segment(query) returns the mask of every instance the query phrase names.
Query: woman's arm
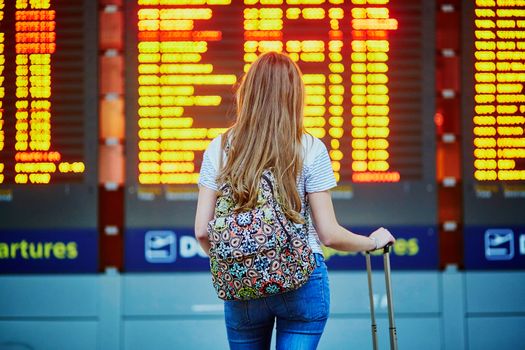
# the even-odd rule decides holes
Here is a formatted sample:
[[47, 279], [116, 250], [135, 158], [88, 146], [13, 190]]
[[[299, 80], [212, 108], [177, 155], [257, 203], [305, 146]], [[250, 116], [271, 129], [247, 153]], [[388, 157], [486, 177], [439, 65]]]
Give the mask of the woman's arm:
[[217, 197], [216, 191], [205, 186], [199, 186], [199, 191], [196, 214], [195, 221], [195, 235], [199, 243], [206, 254], [209, 254], [210, 245], [207, 232], [207, 226], [209, 221], [213, 219], [215, 206]]
[[358, 252], [359, 251], [368, 251], [376, 249], [376, 239], [378, 248], [384, 247], [388, 242], [395, 242], [395, 238], [391, 235], [389, 231], [382, 227], [375, 231], [368, 237], [353, 233], [340, 226], [336, 218], [330, 193], [327, 191], [308, 193], [308, 197], [315, 227], [321, 241], [324, 245], [337, 250]]

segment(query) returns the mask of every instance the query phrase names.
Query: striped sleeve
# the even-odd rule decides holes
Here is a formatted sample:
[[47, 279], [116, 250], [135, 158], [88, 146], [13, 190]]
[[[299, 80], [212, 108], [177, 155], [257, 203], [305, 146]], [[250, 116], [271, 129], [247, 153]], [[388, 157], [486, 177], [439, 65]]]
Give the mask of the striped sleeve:
[[317, 155], [312, 163], [309, 167], [308, 171], [305, 177], [305, 188], [307, 193], [319, 192], [327, 190], [337, 186], [335, 177], [330, 159], [325, 145], [321, 143], [322, 146], [320, 151]]
[[200, 171], [198, 183], [200, 186], [204, 186], [213, 190], [218, 191], [218, 187], [216, 183], [217, 171], [214, 166], [211, 160], [207, 149], [204, 153]]

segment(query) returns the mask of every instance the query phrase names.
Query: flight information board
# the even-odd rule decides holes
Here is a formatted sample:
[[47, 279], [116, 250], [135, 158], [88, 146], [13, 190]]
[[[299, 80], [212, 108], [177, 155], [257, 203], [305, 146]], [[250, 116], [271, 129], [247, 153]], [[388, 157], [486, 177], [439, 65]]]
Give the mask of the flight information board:
[[97, 270], [97, 146], [98, 142], [97, 87], [97, 9], [94, 1], [24, 0], [0, 0], [0, 261], [0, 271], [14, 271]]
[[525, 268], [525, 95], [524, 91], [525, 73], [525, 2], [506, 0], [468, 2], [464, 3], [463, 32], [463, 70], [463, 138], [464, 160], [463, 165], [465, 244], [465, 264], [467, 268]]
[[[433, 121], [434, 99], [434, 3], [425, 1], [352, 0], [249, 0], [241, 1], [219, 0], [129, 0], [127, 4], [127, 150], [126, 239], [144, 247], [146, 234], [149, 229], [188, 228], [193, 227], [198, 176], [203, 153], [210, 141], [233, 123], [235, 109], [233, 92], [242, 75], [261, 52], [270, 51], [286, 52], [301, 68], [307, 94], [304, 123], [307, 131], [322, 140], [327, 147], [339, 186], [332, 192], [340, 222], [349, 228], [362, 227], [364, 234], [380, 226], [387, 226], [401, 236], [406, 235], [407, 246], [418, 246], [398, 253], [429, 256], [419, 267], [437, 266], [437, 252], [425, 252], [435, 248], [436, 238], [435, 152]], [[143, 254], [127, 248], [130, 255]]]

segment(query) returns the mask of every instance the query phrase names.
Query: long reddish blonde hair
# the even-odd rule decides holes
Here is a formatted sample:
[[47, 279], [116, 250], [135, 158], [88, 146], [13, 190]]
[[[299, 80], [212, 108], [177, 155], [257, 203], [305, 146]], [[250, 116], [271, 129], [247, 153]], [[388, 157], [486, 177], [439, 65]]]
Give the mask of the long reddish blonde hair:
[[287, 55], [275, 52], [268, 52], [259, 56], [242, 79], [236, 93], [237, 113], [236, 123], [226, 131], [222, 138], [222, 149], [225, 149], [226, 139], [231, 140], [226, 163], [221, 169], [218, 179], [219, 184], [227, 182], [231, 185], [234, 199], [237, 205], [236, 211], [244, 211], [254, 208], [257, 202], [257, 191], [263, 170], [271, 169], [278, 183], [277, 194], [286, 217], [297, 223], [304, 223], [304, 219], [299, 213], [301, 209], [301, 201], [295, 184], [303, 165], [301, 140], [303, 135], [304, 85], [300, 69]]

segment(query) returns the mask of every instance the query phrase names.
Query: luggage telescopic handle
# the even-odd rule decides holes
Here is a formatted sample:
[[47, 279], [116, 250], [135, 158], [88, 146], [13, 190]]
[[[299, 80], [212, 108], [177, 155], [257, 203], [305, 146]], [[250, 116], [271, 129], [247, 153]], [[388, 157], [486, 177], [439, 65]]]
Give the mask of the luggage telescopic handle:
[[[390, 348], [394, 350], [398, 350], [397, 341], [397, 333], [394, 318], [394, 312], [393, 308], [391, 280], [390, 257], [390, 250], [393, 244], [394, 243], [389, 243], [383, 247], [383, 254], [385, 278], [388, 306], [389, 326], [390, 344]], [[372, 281], [371, 260], [369, 251], [367, 251], [365, 255], [366, 259], [369, 293], [371, 317], [372, 331], [373, 349], [378, 350], [377, 330], [377, 326], [375, 317], [375, 313], [373, 296]]]
[[368, 279], [369, 299], [370, 306], [371, 322], [372, 339], [373, 343], [373, 349], [376, 350], [378, 349], [377, 326], [375, 317], [375, 313], [372, 282], [371, 262], [370, 253], [368, 250], [365, 255], [366, 260], [367, 274]]
[[390, 253], [390, 247], [393, 245], [390, 243], [385, 246], [383, 256], [384, 261], [385, 281], [387, 296], [388, 305], [389, 327], [390, 342], [390, 346], [392, 350], [398, 350], [397, 339], [397, 332], [395, 324], [394, 315], [393, 299], [391, 281]]

